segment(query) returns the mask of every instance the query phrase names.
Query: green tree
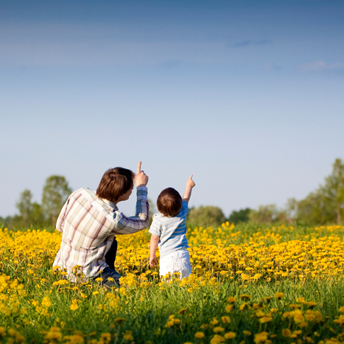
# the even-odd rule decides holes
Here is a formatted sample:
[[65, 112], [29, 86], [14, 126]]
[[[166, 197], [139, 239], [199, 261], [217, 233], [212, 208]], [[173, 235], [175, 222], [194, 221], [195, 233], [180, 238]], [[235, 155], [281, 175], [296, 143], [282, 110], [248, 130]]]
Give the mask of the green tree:
[[333, 165], [333, 169], [331, 174], [325, 180], [325, 184], [319, 189], [320, 193], [323, 198], [324, 206], [332, 210], [334, 214], [336, 223], [341, 225], [344, 211], [344, 164], [340, 159], [336, 159]]
[[194, 227], [198, 227], [202, 226], [203, 227], [216, 226], [220, 225], [226, 221], [226, 219], [222, 211], [219, 207], [211, 206], [201, 206], [197, 208], [190, 208], [187, 220], [188, 225]]
[[1, 229], [8, 228], [10, 223], [11, 223], [12, 219], [10, 216], [5, 217], [5, 218], [0, 216], [0, 227]]
[[320, 225], [331, 223], [335, 223], [339, 224], [342, 223], [344, 215], [344, 165], [341, 159], [336, 159], [334, 163], [332, 172], [329, 176], [325, 178], [325, 183], [316, 190], [312, 192], [304, 199], [298, 202], [297, 201], [296, 214], [296, 219], [297, 221], [309, 224]]
[[16, 204], [17, 209], [19, 210], [20, 218], [20, 222], [21, 222], [25, 225], [29, 225], [31, 221], [32, 209], [33, 211], [32, 195], [31, 191], [27, 189], [26, 189], [21, 193], [19, 201]]
[[297, 221], [302, 223], [309, 224], [320, 225], [325, 224], [329, 222], [333, 219], [333, 214], [331, 214], [331, 211], [327, 205], [325, 204], [323, 195], [317, 190], [309, 194], [306, 198], [302, 200], [297, 203], [296, 218]]
[[249, 214], [249, 216], [250, 222], [257, 223], [263, 223], [270, 224], [279, 220], [279, 218], [280, 212], [275, 204], [271, 204], [267, 205], [260, 205], [257, 210], [251, 210]]
[[42, 208], [42, 206], [36, 202], [35, 201], [32, 205], [32, 211], [31, 215], [32, 223], [35, 224], [41, 224], [44, 222], [44, 218]]
[[30, 190], [26, 189], [20, 194], [19, 200], [16, 204], [16, 206], [19, 211], [19, 215], [14, 215], [11, 219], [10, 223], [11, 227], [35, 225], [44, 223], [44, 219], [42, 215], [42, 210], [40, 205], [36, 202], [32, 202], [32, 198], [33, 196]]
[[237, 224], [240, 223], [248, 222], [249, 220], [249, 214], [251, 210], [250, 208], [244, 208], [246, 209], [241, 209], [238, 211], [232, 211], [232, 212], [227, 220], [231, 223]]
[[43, 189], [42, 202], [42, 210], [44, 218], [48, 221], [51, 221], [53, 225], [55, 224], [58, 216], [65, 202], [72, 191], [67, 182], [64, 176], [53, 175], [47, 178]]
[[292, 222], [296, 217], [298, 206], [298, 201], [294, 198], [289, 198], [285, 207], [285, 210], [284, 210], [289, 222]]

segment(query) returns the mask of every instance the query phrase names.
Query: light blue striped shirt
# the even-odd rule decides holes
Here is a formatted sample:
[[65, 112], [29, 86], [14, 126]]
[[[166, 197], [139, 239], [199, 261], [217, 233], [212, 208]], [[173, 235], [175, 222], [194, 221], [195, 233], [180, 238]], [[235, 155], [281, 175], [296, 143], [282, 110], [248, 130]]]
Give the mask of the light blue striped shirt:
[[154, 214], [152, 223], [148, 232], [154, 235], [160, 237], [159, 244], [160, 257], [162, 258], [175, 251], [189, 247], [186, 237], [186, 217], [188, 213], [188, 204], [186, 201], [182, 201], [182, 207], [179, 213], [174, 217], [169, 217], [165, 216], [160, 213]]

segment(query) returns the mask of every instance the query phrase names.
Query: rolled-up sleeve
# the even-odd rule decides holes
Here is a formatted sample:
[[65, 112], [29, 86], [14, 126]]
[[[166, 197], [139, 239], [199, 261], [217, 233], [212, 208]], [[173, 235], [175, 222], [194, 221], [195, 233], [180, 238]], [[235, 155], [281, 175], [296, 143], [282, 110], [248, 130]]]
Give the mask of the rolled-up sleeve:
[[114, 229], [114, 233], [119, 234], [128, 234], [137, 232], [148, 227], [149, 221], [149, 205], [147, 197], [148, 192], [146, 186], [141, 186], [137, 188], [137, 194], [136, 211], [135, 216], [127, 217], [122, 212], [118, 211], [114, 211], [114, 219], [116, 224]]

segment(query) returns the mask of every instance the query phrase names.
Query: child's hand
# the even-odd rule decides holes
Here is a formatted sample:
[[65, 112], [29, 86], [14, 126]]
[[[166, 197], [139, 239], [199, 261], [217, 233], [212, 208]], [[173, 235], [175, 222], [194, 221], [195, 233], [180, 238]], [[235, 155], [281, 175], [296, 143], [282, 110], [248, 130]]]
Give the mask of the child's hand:
[[190, 199], [191, 195], [192, 189], [195, 185], [194, 181], [192, 180], [193, 176], [192, 174], [189, 179], [186, 183], [186, 189], [184, 193], [183, 200], [184, 201], [188, 203]]
[[192, 181], [193, 175], [191, 175], [189, 179], [186, 183], [186, 185], [192, 188], [196, 185], [195, 184], [193, 180]]
[[156, 267], [158, 263], [157, 262], [156, 256], [151, 256], [149, 261], [150, 267]]

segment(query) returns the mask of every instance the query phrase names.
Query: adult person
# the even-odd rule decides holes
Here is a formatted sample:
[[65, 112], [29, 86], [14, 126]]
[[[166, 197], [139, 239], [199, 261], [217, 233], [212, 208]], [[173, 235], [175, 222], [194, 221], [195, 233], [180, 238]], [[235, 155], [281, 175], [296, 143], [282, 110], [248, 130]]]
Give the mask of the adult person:
[[[54, 268], [65, 269], [69, 280], [76, 281], [78, 271], [81, 270], [83, 275], [87, 278], [93, 279], [101, 277], [104, 285], [111, 287], [119, 286], [120, 274], [115, 271], [114, 263], [117, 249], [116, 235], [135, 233], [147, 227], [149, 223], [149, 206], [147, 198], [147, 189], [148, 177], [141, 169], [141, 162], [139, 162], [136, 175], [130, 170], [118, 167], [107, 170], [102, 177], [96, 192], [86, 188], [78, 189], [71, 194], [64, 205], [57, 220], [56, 228], [62, 233], [61, 245], [53, 264]], [[135, 182], [137, 190], [136, 215], [129, 218], [117, 209], [117, 204], [122, 201], [129, 200]]]

